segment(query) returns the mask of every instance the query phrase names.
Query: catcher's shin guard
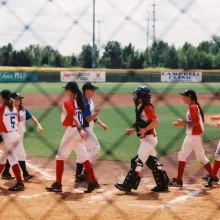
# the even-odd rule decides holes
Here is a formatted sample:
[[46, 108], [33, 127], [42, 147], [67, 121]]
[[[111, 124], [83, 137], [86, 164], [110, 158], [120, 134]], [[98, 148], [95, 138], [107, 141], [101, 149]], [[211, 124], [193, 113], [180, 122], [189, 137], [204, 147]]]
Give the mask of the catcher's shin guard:
[[137, 190], [138, 187], [140, 183], [141, 177], [137, 175], [135, 171], [134, 170], [130, 170], [127, 175], [123, 183], [123, 185], [132, 189]]

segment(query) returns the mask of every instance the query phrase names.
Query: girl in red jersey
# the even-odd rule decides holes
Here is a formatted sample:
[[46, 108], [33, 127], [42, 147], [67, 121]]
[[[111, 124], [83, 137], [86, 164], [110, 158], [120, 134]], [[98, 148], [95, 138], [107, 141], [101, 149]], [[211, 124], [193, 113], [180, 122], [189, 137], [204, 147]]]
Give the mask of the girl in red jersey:
[[13, 171], [17, 181], [16, 185], [13, 186], [8, 189], [11, 191], [20, 191], [24, 190], [24, 185], [22, 179], [20, 170], [17, 159], [15, 155], [14, 148], [18, 143], [20, 139], [20, 135], [18, 132], [18, 126], [20, 121], [20, 117], [19, 113], [15, 107], [14, 106], [13, 100], [11, 98], [11, 92], [8, 90], [3, 90], [0, 94], [0, 100], [2, 104], [0, 106], [0, 131], [3, 141], [3, 147], [2, 154], [0, 158], [0, 172], [1, 174], [5, 166], [5, 164], [7, 160], [8, 159]]
[[70, 98], [64, 103], [61, 117], [62, 125], [67, 128], [61, 142], [58, 152], [56, 156], [56, 182], [49, 187], [45, 187], [48, 191], [57, 192], [62, 192], [62, 177], [64, 169], [64, 160], [66, 160], [72, 151], [73, 149], [76, 154], [78, 159], [83, 166], [88, 175], [89, 181], [88, 189], [84, 192], [89, 193], [101, 187], [97, 181], [94, 172], [92, 165], [89, 160], [89, 157], [85, 145], [85, 140], [87, 139], [87, 135], [81, 126], [83, 118], [82, 111], [84, 111], [84, 105], [82, 93], [79, 89], [77, 82], [69, 82], [65, 87], [66, 95]]
[[205, 185], [205, 187], [210, 187], [213, 183], [217, 183], [219, 180], [213, 171], [209, 161], [205, 155], [203, 147], [204, 120], [204, 113], [199, 103], [198, 102], [196, 93], [192, 90], [186, 90], [185, 92], [180, 94], [183, 98], [184, 103], [189, 106], [188, 112], [187, 110], [186, 120], [179, 119], [178, 121], [173, 123], [173, 127], [186, 127], [186, 133], [187, 135], [182, 146], [182, 148], [178, 156], [178, 162], [179, 160], [178, 169], [178, 173], [177, 178], [172, 179], [169, 184], [170, 186], [179, 187], [183, 186], [182, 178], [184, 170], [186, 163], [186, 159], [193, 150], [198, 161], [202, 164], [209, 174], [210, 178], [208, 184]]

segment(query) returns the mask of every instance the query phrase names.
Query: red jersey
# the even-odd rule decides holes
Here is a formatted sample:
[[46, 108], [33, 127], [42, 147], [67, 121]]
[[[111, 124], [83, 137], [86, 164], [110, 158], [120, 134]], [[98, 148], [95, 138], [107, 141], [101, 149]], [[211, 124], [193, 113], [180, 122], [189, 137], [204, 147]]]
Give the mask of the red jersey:
[[187, 112], [186, 119], [188, 121], [192, 121], [193, 123], [193, 125], [186, 125], [186, 133], [190, 135], [199, 135], [203, 133], [204, 131], [204, 125], [201, 114], [197, 105], [195, 104], [191, 104]]
[[14, 107], [12, 111], [6, 106], [4, 105], [0, 105], [0, 132], [6, 133], [16, 131], [18, 131], [18, 124], [20, 121], [20, 116], [18, 110]]
[[[154, 109], [151, 105], [147, 105], [144, 109], [141, 114], [141, 119], [145, 121], [150, 123], [150, 121], [151, 123], [153, 119], [157, 119], [158, 118]], [[151, 133], [149, 134], [152, 135], [156, 136], [156, 132], [155, 129], [152, 129]]]

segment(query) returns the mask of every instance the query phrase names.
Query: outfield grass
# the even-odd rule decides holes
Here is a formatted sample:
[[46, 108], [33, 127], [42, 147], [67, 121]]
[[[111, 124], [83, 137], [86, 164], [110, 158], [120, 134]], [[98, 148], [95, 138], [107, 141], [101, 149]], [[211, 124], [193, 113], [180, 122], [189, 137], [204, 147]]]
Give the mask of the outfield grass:
[[[102, 152], [101, 157], [102, 159], [119, 160], [128, 160], [138, 152], [139, 141], [135, 134], [131, 137], [125, 137], [124, 134], [125, 129], [129, 127], [134, 118], [134, 109], [131, 107], [119, 107], [117, 108], [103, 108], [100, 117], [101, 120], [109, 125], [109, 130], [105, 132], [100, 127], [96, 126], [95, 131], [102, 145]], [[25, 144], [27, 155], [34, 156], [53, 157], [58, 149], [64, 130], [60, 123], [60, 109], [52, 109], [51, 111], [45, 119], [41, 121], [45, 131], [43, 135], [35, 133], [30, 134], [26, 132]], [[172, 122], [178, 117], [170, 111], [169, 107], [165, 106], [158, 106], [156, 110], [161, 122], [157, 129], [157, 133], [159, 141], [157, 148], [159, 155], [165, 155], [179, 150], [182, 144], [185, 134], [184, 129], [174, 129], [172, 126]], [[219, 138], [219, 130], [213, 126], [205, 125], [205, 141], [209, 141], [214, 139]], [[175, 109], [180, 113], [179, 117], [185, 117], [186, 106], [175, 106]], [[211, 106], [206, 113], [208, 114], [219, 113], [219, 106]], [[31, 112], [38, 117], [44, 113], [45, 109], [32, 109]], [[121, 111], [129, 120], [129, 122], [121, 118], [117, 111]], [[42, 142], [40, 137], [43, 137], [46, 141]], [[28, 126], [29, 128], [32, 122], [28, 122]], [[115, 152], [112, 156], [111, 152]]]
[[[220, 84], [220, 83], [164, 83], [97, 83], [97, 85], [101, 88], [96, 92], [101, 93], [131, 93], [136, 88], [141, 85], [147, 85], [151, 88], [153, 93], [164, 93], [166, 90], [166, 93], [178, 93], [183, 91], [186, 89], [195, 89], [197, 93], [210, 93], [219, 92]], [[17, 91], [21, 93], [22, 94], [42, 94], [46, 93], [53, 94], [59, 94], [63, 92], [63, 88], [62, 87], [66, 84], [64, 83], [0, 83], [0, 88], [3, 89], [9, 89], [13, 91]], [[81, 83], [80, 86], [82, 85]]]

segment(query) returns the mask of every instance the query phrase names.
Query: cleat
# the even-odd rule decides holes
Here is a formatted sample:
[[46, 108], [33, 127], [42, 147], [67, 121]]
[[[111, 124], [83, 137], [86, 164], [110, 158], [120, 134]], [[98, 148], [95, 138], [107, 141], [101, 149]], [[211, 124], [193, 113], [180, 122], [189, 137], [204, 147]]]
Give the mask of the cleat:
[[51, 192], [62, 192], [62, 185], [61, 184], [57, 184], [56, 182], [54, 183], [49, 187], [46, 187], [46, 191], [47, 190]]
[[23, 177], [24, 181], [27, 181], [33, 178], [34, 176], [29, 174], [28, 175], [24, 175]]
[[17, 182], [17, 184], [13, 186], [8, 188], [9, 191], [24, 191], [24, 188], [25, 190], [24, 184], [18, 184]]
[[160, 186], [156, 186], [150, 190], [153, 192], [169, 192], [169, 188], [168, 187], [164, 188], [158, 187]]
[[88, 174], [86, 173], [82, 173], [84, 174], [76, 175], [75, 180], [75, 182], [88, 182]]
[[117, 189], [126, 193], [131, 193], [131, 188], [122, 184], [117, 184], [119, 183], [115, 184], [115, 186]]
[[208, 182], [210, 177], [209, 175], [205, 175], [207, 176], [203, 176], [202, 179], [203, 180]]
[[173, 187], [183, 187], [183, 182], [179, 180], [178, 180], [175, 178], [171, 179], [171, 180], [168, 184], [168, 186]]
[[214, 186], [212, 185], [218, 185], [219, 180], [216, 176], [216, 178], [212, 178], [210, 177], [207, 184], [203, 185], [207, 188], [210, 188]]
[[3, 179], [8, 180], [15, 179], [15, 177], [14, 177], [9, 173], [4, 173], [6, 174], [3, 173], [1, 177]]
[[88, 189], [85, 191], [83, 192], [86, 193], [90, 193], [97, 189], [101, 188], [101, 185], [97, 182], [93, 183], [89, 183], [88, 185]]

